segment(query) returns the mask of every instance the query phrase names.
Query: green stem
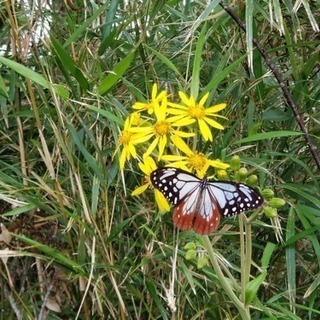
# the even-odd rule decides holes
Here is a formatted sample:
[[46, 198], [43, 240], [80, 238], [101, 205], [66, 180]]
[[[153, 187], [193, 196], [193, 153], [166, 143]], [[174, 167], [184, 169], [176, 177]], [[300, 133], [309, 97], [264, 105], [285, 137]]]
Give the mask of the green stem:
[[249, 313], [249, 307], [246, 303], [245, 289], [250, 280], [251, 269], [252, 257], [252, 242], [251, 225], [251, 221], [248, 220], [245, 215], [241, 214], [239, 217], [240, 233], [241, 258], [241, 292], [242, 302], [245, 306]]
[[219, 264], [216, 256], [214, 253], [209, 237], [207, 235], [203, 236], [203, 237], [206, 249], [207, 249], [208, 254], [209, 258], [222, 287], [225, 291], [238, 310], [240, 315], [243, 320], [250, 320], [250, 316], [249, 311], [245, 308], [244, 304], [240, 301], [231, 288], [229, 283], [226, 278], [223, 274]]
[[245, 270], [246, 262], [246, 253], [245, 246], [246, 240], [245, 242], [244, 222], [243, 216], [242, 213], [239, 217], [239, 226], [240, 236], [239, 234], [240, 242], [240, 267], [242, 272], [241, 273], [241, 299], [243, 304], [245, 305], [245, 295], [246, 275], [246, 268]]

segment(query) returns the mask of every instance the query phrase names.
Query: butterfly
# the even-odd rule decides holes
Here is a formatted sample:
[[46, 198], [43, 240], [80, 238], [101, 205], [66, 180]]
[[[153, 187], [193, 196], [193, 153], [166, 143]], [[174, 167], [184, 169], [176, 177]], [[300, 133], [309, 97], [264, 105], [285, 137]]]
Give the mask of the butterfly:
[[205, 178], [201, 179], [185, 170], [169, 167], [155, 169], [150, 175], [150, 180], [152, 185], [161, 192], [174, 207], [173, 216], [174, 225], [182, 230], [187, 230], [194, 229], [195, 232], [201, 234], [207, 234], [217, 229], [219, 225], [221, 217], [232, 217], [242, 212], [255, 209], [259, 207], [263, 204], [264, 200], [260, 193], [249, 186], [242, 183], [229, 182], [225, 181], [209, 181]]

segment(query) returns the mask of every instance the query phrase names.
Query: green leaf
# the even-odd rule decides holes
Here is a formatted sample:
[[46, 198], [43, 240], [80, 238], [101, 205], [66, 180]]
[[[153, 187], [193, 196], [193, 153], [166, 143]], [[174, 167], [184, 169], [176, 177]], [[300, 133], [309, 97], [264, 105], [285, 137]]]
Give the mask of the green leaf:
[[37, 205], [32, 203], [17, 207], [5, 213], [2, 213], [1, 216], [3, 217], [16, 216], [21, 214], [22, 213], [28, 212], [32, 210], [37, 208]]
[[1, 95], [7, 98], [9, 97], [9, 95], [7, 91], [7, 89], [4, 82], [3, 78], [0, 73], [0, 95]]
[[88, 164], [92, 169], [96, 175], [101, 181], [103, 178], [100, 168], [99, 167], [95, 158], [90, 154], [85, 146], [79, 137], [78, 133], [72, 125], [68, 124], [66, 124], [67, 127], [72, 137], [73, 142], [77, 145], [80, 151], [86, 160]]
[[122, 119], [118, 117], [114, 114], [106, 110], [92, 106], [88, 105], [86, 105], [87, 108], [101, 115], [109, 120], [114, 122], [123, 127], [124, 123], [123, 119]]
[[196, 49], [194, 57], [193, 68], [192, 73], [191, 92], [191, 96], [196, 100], [198, 96], [200, 81], [200, 77], [201, 65], [202, 61], [203, 47], [205, 43], [206, 37], [207, 28], [207, 24], [205, 23], [201, 31], [196, 45]]
[[[295, 249], [295, 245], [294, 243], [290, 245], [287, 245], [285, 249], [286, 259], [287, 275], [289, 292], [288, 292], [290, 299], [290, 301], [294, 302], [294, 299], [296, 287], [296, 264], [295, 255], [296, 251]], [[286, 240], [287, 240], [293, 237], [295, 233], [295, 210], [292, 208], [290, 208], [288, 218], [286, 232]]]
[[264, 249], [263, 255], [261, 259], [261, 267], [263, 268], [267, 268], [269, 264], [271, 257], [274, 251], [277, 247], [277, 245], [273, 243], [270, 242], [269, 241]]
[[78, 264], [73, 260], [64, 255], [60, 252], [52, 248], [33, 240], [24, 236], [14, 234], [11, 235], [13, 236], [27, 244], [32, 246], [41, 251], [49, 256], [54, 259], [54, 262], [61, 264], [76, 271], [80, 273], [84, 273], [82, 266]]
[[126, 72], [130, 65], [134, 57], [134, 51], [130, 52], [125, 58], [116, 65], [112, 71], [105, 79], [100, 82], [98, 89], [100, 94], [102, 95], [108, 92], [118, 81], [125, 72]]
[[146, 282], [146, 286], [148, 290], [148, 291], [153, 299], [155, 303], [158, 308], [161, 315], [161, 319], [168, 319], [168, 317], [165, 309], [160, 300], [157, 292], [153, 282], [149, 280], [149, 281]]
[[0, 56], [0, 62], [4, 64], [19, 74], [28, 79], [38, 84], [42, 87], [48, 89], [50, 86], [49, 82], [41, 75], [17, 62], [11, 60]]
[[288, 184], [282, 184], [281, 187], [282, 187], [291, 191], [292, 191], [297, 194], [303, 198], [307, 199], [309, 201], [319, 208], [320, 208], [320, 202], [319, 197], [315, 196], [314, 195], [303, 190], [299, 185], [287, 183]]
[[320, 230], [320, 227], [318, 226], [314, 226], [296, 234], [287, 240], [284, 245], [286, 246], [294, 244], [299, 240], [300, 240], [307, 237], [307, 236], [311, 235]]
[[[82, 72], [71, 58], [69, 54], [61, 44], [51, 35], [50, 34], [50, 38], [52, 45], [53, 50], [59, 59], [61, 67], [61, 71], [65, 74], [66, 74], [67, 69], [71, 75], [76, 79], [80, 86], [83, 90], [87, 90], [89, 88], [89, 84]], [[66, 77], [67, 80], [71, 81], [67, 75]]]
[[257, 292], [259, 289], [265, 278], [268, 272], [264, 271], [257, 277], [249, 282], [246, 286], [245, 292], [246, 302], [247, 305], [251, 303], [255, 298], [257, 296]]
[[71, 36], [67, 39], [63, 45], [63, 47], [66, 47], [70, 45], [71, 43], [76, 42], [77, 39], [84, 33], [88, 32], [88, 28], [102, 12], [104, 12], [109, 5], [110, 5], [110, 1], [106, 1], [103, 5], [99, 6], [97, 10], [93, 12], [93, 13], [87, 20], [81, 21], [81, 25], [80, 23], [79, 26]]
[[144, 48], [145, 47], [149, 50], [161, 61], [166, 65], [173, 71], [181, 78], [183, 78], [180, 72], [179, 71], [171, 61], [165, 56], [151, 47], [147, 46], [149, 45], [144, 44]]
[[255, 134], [251, 136], [241, 139], [235, 142], [236, 143], [244, 143], [262, 140], [267, 140], [269, 139], [282, 137], [297, 136], [298, 136], [303, 134], [301, 132], [293, 131], [273, 131], [271, 132], [261, 133]]
[[17, 62], [11, 60], [0, 56], [0, 63], [4, 64], [13, 70], [17, 73], [39, 85], [43, 88], [47, 89], [51, 88], [53, 90], [60, 96], [61, 96], [63, 99], [65, 95], [65, 91], [61, 91], [61, 87], [58, 87], [57, 91], [55, 85], [51, 85], [43, 76]]
[[[237, 67], [238, 67], [241, 62], [245, 59], [246, 55], [244, 55], [231, 64], [225, 68], [221, 70], [220, 68], [217, 68], [216, 72], [212, 75], [212, 79], [205, 88], [204, 87], [203, 93], [210, 92], [213, 94], [220, 83]], [[226, 57], [222, 57], [221, 64], [226, 64], [229, 59], [226, 54]]]

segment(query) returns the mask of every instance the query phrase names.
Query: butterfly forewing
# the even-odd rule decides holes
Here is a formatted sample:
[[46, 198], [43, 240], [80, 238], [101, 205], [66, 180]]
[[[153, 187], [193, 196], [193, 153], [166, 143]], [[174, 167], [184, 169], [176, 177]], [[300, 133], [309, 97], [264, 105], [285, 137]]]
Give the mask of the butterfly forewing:
[[209, 182], [208, 185], [211, 195], [216, 198], [218, 205], [219, 203], [220, 211], [221, 215], [225, 217], [231, 217], [245, 211], [252, 210], [261, 206], [264, 200], [260, 194], [256, 191], [250, 187], [246, 185], [241, 183], [223, 182]]
[[159, 168], [151, 173], [150, 178], [151, 182], [155, 188], [161, 191], [170, 203], [174, 205], [173, 217], [174, 223], [177, 227], [183, 230], [188, 230], [192, 228], [198, 233], [203, 234], [207, 234], [217, 229], [220, 221], [220, 216], [229, 217], [239, 214], [244, 211], [251, 210], [261, 206], [264, 200], [259, 193], [247, 185], [230, 182], [211, 182], [204, 179], [202, 180], [191, 174], [180, 169], [172, 168]]
[[171, 204], [176, 205], [189, 193], [195, 192], [201, 183], [201, 180], [194, 176], [182, 170], [174, 168], [161, 168], [151, 172], [150, 179], [153, 186], [160, 191], [161, 191]]

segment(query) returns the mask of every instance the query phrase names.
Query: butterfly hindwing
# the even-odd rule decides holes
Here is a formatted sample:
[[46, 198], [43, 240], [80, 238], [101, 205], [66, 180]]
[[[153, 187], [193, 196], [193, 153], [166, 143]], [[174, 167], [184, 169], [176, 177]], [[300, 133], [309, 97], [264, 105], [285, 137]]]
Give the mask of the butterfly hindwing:
[[220, 221], [220, 216], [229, 217], [236, 215], [244, 211], [255, 209], [263, 204], [263, 198], [258, 192], [245, 184], [219, 181], [211, 182], [204, 179], [203, 180], [190, 173], [180, 169], [172, 168], [159, 168], [151, 173], [150, 180], [154, 187], [160, 191], [174, 207], [173, 216], [173, 220], [176, 227], [183, 230], [188, 230], [193, 228], [197, 233], [203, 234], [207, 234], [217, 229]]

